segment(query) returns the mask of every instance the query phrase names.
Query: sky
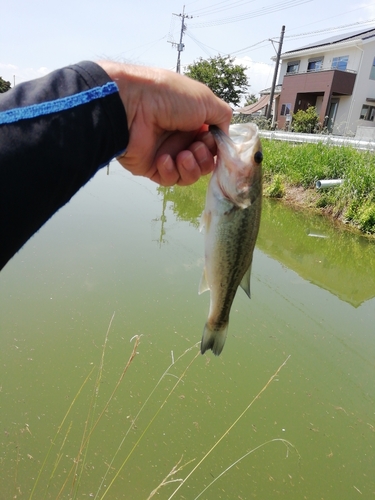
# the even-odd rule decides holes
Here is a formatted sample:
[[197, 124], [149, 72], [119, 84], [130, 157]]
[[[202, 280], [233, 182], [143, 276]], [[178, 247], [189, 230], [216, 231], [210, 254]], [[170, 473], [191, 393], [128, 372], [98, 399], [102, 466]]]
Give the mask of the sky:
[[181, 69], [197, 60], [227, 54], [236, 57], [236, 63], [245, 66], [249, 84], [248, 93], [258, 95], [259, 91], [271, 86], [275, 64], [272, 59], [276, 53], [282, 25], [286, 25], [282, 53], [337, 34], [375, 27], [375, 2], [370, 0], [359, 2], [351, 0], [261, 0], [200, 0], [186, 1], [185, 6], [182, 0], [108, 0], [101, 2], [82, 0], [14, 0], [1, 12], [0, 31], [0, 76], [13, 84], [42, 76], [55, 69], [84, 60], [110, 59], [121, 62], [161, 67], [176, 71], [177, 49], [173, 43], [179, 43], [183, 11], [188, 16], [185, 20], [186, 29], [183, 38], [185, 48], [181, 55]]

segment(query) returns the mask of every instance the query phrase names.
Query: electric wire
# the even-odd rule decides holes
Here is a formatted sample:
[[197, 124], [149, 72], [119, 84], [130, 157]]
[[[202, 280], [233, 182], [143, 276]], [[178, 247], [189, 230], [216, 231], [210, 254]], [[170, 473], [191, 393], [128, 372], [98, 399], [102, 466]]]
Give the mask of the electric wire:
[[[375, 21], [375, 19], [368, 19], [370, 20], [361, 21], [354, 23], [333, 27], [326, 28], [321, 30], [318, 30], [291, 35], [285, 35], [283, 39], [295, 39], [302, 38], [308, 36], [320, 35], [324, 33], [328, 33], [345, 29], [351, 27], [357, 26], [363, 24], [368, 24]], [[237, 55], [243, 52], [249, 51], [250, 49], [256, 50], [259, 48], [264, 48], [268, 42], [274, 39], [278, 39], [278, 36], [274, 36], [274, 37], [262, 40], [251, 45], [235, 51], [231, 51], [230, 55]]]
[[[218, 13], [226, 10], [233, 9], [233, 7], [239, 7], [246, 4], [255, 2], [255, 0], [238, 0], [235, 2], [230, 3], [230, 5], [227, 4], [229, 3], [225, 0], [224, 1], [217, 3], [215, 7], [210, 6], [204, 7], [200, 9], [194, 10], [190, 13], [195, 17], [201, 17]], [[219, 5], [224, 3], [228, 5], [221, 7], [217, 8], [218, 4]]]
[[335, 31], [339, 31], [344, 30], [348, 28], [365, 24], [374, 23], [375, 23], [375, 18], [374, 18], [363, 21], [360, 21], [353, 23], [334, 27], [308, 32], [292, 35], [285, 35], [285, 38], [301, 38], [306, 36], [310, 36], [319, 35], [323, 33], [327, 33]]
[[197, 28], [203, 28], [217, 26], [242, 21], [256, 17], [263, 16], [272, 13], [288, 9], [302, 5], [310, 2], [313, 0], [287, 0], [289, 1], [280, 2], [267, 7], [263, 7], [260, 9], [230, 17], [199, 23], [192, 23], [190, 27]]
[[[210, 57], [211, 57], [212, 54], [205, 48], [209, 46], [207, 46], [195, 38], [189, 30], [187, 30], [186, 33], [187, 36], [194, 41], [203, 52]], [[216, 52], [216, 49], [212, 49], [215, 50]]]

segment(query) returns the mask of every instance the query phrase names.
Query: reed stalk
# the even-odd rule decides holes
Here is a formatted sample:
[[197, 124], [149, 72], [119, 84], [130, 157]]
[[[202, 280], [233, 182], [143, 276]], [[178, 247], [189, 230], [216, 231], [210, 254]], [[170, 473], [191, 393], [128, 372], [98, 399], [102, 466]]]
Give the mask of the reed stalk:
[[229, 433], [246, 413], [251, 407], [254, 403], [268, 387], [281, 370], [286, 364], [290, 357], [290, 354], [268, 381], [264, 386], [252, 400], [239, 416], [230, 426], [208, 451], [192, 470], [179, 485], [176, 489], [168, 499], [170, 500], [174, 497], [177, 492], [200, 466], [212, 452]]

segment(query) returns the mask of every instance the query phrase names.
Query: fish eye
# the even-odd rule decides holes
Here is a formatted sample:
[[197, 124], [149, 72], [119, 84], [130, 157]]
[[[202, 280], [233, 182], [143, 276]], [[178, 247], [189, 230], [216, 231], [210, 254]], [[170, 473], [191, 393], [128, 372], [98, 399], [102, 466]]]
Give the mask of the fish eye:
[[257, 151], [254, 155], [254, 161], [259, 164], [261, 163], [263, 159], [263, 155], [261, 151]]

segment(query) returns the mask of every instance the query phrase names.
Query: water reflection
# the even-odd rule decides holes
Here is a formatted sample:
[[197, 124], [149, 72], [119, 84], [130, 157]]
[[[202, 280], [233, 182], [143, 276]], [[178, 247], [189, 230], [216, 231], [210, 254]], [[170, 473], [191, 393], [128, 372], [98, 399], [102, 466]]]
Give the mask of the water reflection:
[[195, 227], [199, 226], [200, 217], [204, 207], [206, 193], [208, 182], [208, 178], [202, 178], [199, 182], [191, 186], [183, 187], [176, 186], [171, 188], [167, 187], [159, 187], [158, 190], [159, 195], [163, 198], [163, 206], [168, 202], [173, 213], [178, 220], [187, 221], [191, 223]]
[[342, 229], [338, 229], [334, 224], [321, 216], [302, 211], [292, 209], [278, 202], [264, 199], [261, 228], [257, 244], [258, 248], [287, 267], [293, 270], [305, 279], [332, 293], [342, 300], [356, 307], [375, 296], [375, 244], [365, 238]]
[[[262, 251], [297, 273], [303, 278], [335, 295], [340, 299], [356, 307], [375, 296], [375, 244], [366, 238], [343, 229], [321, 216], [310, 212], [293, 209], [277, 201], [264, 199], [261, 226], [257, 246]], [[161, 244], [166, 232], [165, 221], [165, 209], [168, 202], [175, 216], [180, 220], [189, 221], [193, 226], [198, 227], [200, 215], [203, 211], [207, 179], [189, 188], [159, 188], [158, 191], [163, 200], [162, 222], [160, 238]]]

